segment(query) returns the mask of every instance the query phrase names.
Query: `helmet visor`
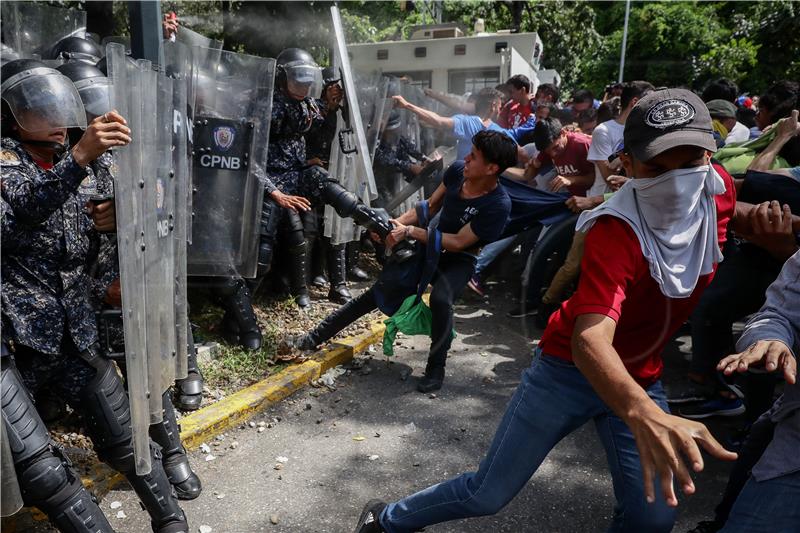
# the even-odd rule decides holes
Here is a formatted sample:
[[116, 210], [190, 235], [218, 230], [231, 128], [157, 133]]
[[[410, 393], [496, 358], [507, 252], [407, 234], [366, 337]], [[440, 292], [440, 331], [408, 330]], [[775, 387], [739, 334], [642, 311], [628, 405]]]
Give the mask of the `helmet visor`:
[[79, 93], [69, 78], [51, 69], [40, 68], [24, 72], [3, 81], [2, 97], [7, 103], [17, 123], [22, 129], [33, 132], [61, 128], [86, 128], [86, 114]]
[[305, 63], [296, 65], [290, 64], [284, 66], [286, 74], [287, 84], [289, 91], [295, 96], [319, 98], [322, 91], [322, 78], [321, 69], [315, 65], [309, 65]]
[[111, 111], [111, 82], [106, 78], [100, 77], [77, 81], [75, 84], [85, 109], [87, 118], [87, 123], [104, 114]]

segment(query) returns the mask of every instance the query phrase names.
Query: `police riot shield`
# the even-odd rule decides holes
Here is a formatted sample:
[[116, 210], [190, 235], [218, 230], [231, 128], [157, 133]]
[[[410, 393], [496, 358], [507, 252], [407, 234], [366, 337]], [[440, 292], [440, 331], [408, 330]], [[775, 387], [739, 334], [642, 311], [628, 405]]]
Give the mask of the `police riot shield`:
[[187, 268], [189, 276], [240, 276], [251, 279], [256, 274], [259, 226], [267, 161], [267, 141], [269, 134], [275, 66], [275, 60], [196, 46], [193, 50], [195, 99], [193, 132], [194, 158], [192, 169], [193, 208], [192, 240], [188, 250]]
[[190, 50], [195, 47], [200, 47], [210, 49], [221, 49], [223, 45], [222, 41], [212, 39], [192, 30], [185, 26], [181, 26], [178, 30], [176, 37], [177, 42], [181, 43], [188, 47]]
[[114, 149], [113, 154], [117, 168], [115, 179], [115, 200], [117, 220], [117, 237], [122, 295], [123, 325], [136, 471], [142, 475], [150, 471], [149, 426], [163, 419], [162, 393], [174, 380], [177, 362], [175, 302], [174, 255], [175, 192], [176, 174], [172, 148], [173, 108], [173, 79], [154, 69], [149, 61], [127, 59], [123, 45], [112, 43], [107, 46], [108, 76], [112, 83], [112, 104], [126, 119], [131, 130], [132, 143], [127, 146]]
[[72, 36], [84, 37], [86, 28], [86, 13], [82, 11], [52, 7], [43, 2], [13, 1], [3, 1], [0, 5], [0, 13], [2, 17], [2, 41], [16, 51], [23, 58], [43, 58], [51, 48], [64, 38]]
[[189, 328], [186, 260], [189, 235], [191, 188], [190, 171], [190, 120], [187, 115], [189, 111], [187, 99], [189, 87], [191, 83], [191, 50], [181, 43], [175, 42], [164, 42], [165, 73], [172, 79], [172, 114], [171, 126], [172, 166], [171, 170], [174, 178], [174, 209], [175, 213], [173, 234], [174, 248], [174, 293], [176, 353], [175, 379], [184, 378], [188, 372], [187, 363], [189, 339]]
[[[339, 11], [336, 6], [331, 6], [331, 13], [335, 39], [332, 58], [332, 66], [341, 73], [344, 92], [344, 97], [337, 124], [337, 137], [331, 149], [329, 168], [330, 175], [339, 181], [341, 185], [361, 198], [366, 205], [378, 195], [372, 168], [371, 157], [367, 142], [366, 131], [360, 109], [355, 77], [351, 68], [344, 31]], [[362, 230], [350, 219], [341, 219], [330, 205], [325, 207], [324, 235], [331, 238], [333, 244], [344, 243], [359, 239]]]
[[144, 180], [145, 262], [145, 276], [147, 315], [147, 345], [150, 397], [150, 424], [162, 421], [163, 409], [160, 395], [174, 383], [177, 353], [176, 342], [174, 256], [174, 240], [173, 235], [175, 218], [174, 203], [175, 174], [173, 170], [172, 137], [173, 110], [172, 106], [173, 79], [151, 68], [145, 74], [143, 113], [151, 114], [155, 118], [153, 132], [143, 143], [144, 154], [149, 154], [143, 161]]
[[131, 131], [132, 142], [128, 145], [114, 149], [113, 156], [117, 168], [115, 185], [115, 206], [117, 222], [117, 239], [119, 262], [128, 393], [131, 409], [131, 422], [136, 470], [137, 474], [147, 474], [151, 469], [149, 442], [150, 413], [146, 335], [146, 319], [147, 311], [144, 280], [146, 244], [144, 239], [145, 227], [143, 210], [144, 200], [143, 143], [154, 128], [149, 126], [155, 115], [143, 116], [143, 85], [145, 76], [141, 64], [127, 59], [124, 46], [117, 43], [110, 43], [106, 49], [108, 78], [112, 81], [112, 105], [126, 120]]

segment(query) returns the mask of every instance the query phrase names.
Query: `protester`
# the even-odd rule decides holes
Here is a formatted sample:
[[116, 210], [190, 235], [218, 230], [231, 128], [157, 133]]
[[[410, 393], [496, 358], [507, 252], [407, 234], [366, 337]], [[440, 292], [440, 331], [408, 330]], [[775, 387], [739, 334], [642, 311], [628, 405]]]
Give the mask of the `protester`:
[[589, 108], [577, 114], [577, 123], [581, 132], [587, 135], [592, 135], [593, 132], [598, 123], [598, 110], [593, 108]]
[[519, 74], [513, 76], [507, 80], [506, 84], [509, 88], [510, 92], [510, 97], [501, 110], [497, 121], [500, 126], [507, 129], [512, 128], [516, 128], [526, 123], [535, 110], [535, 101], [530, 93], [531, 89], [531, 82], [526, 76]]
[[488, 451], [477, 472], [463, 474], [393, 503], [370, 500], [358, 520], [357, 533], [414, 531], [439, 522], [496, 513], [518, 493], [557, 442], [590, 420], [594, 420], [608, 456], [617, 499], [612, 528], [627, 531], [670, 531], [674, 525], [676, 500], [672, 477], [687, 495], [696, 492], [689, 471], [703, 470], [701, 447], [718, 459], [733, 460], [737, 455], [725, 450], [703, 425], [669, 415], [660, 379], [662, 368], [661, 351], [686, 318], [712, 276], [721, 257], [719, 246], [725, 242], [728, 222], [735, 222], [735, 192], [732, 179], [709, 166], [709, 153], [715, 150], [710, 116], [700, 99], [687, 90], [660, 90], [641, 99], [626, 122], [624, 165], [634, 179], [601, 208], [583, 215], [578, 228], [588, 231], [582, 276], [577, 292], [554, 314]]
[[594, 168], [587, 158], [592, 138], [582, 133], [567, 131], [555, 117], [537, 122], [534, 132], [534, 139], [539, 155], [529, 163], [526, 178], [534, 175], [542, 166], [552, 162], [557, 170], [557, 176], [551, 180], [548, 186], [549, 190], [556, 191], [567, 188], [571, 194], [578, 196], [584, 196], [594, 180]]
[[[430, 299], [432, 317], [431, 344], [426, 370], [417, 387], [420, 392], [430, 392], [441, 388], [445, 377], [445, 363], [452, 339], [454, 302], [461, 294], [474, 269], [476, 256], [480, 247], [497, 239], [504, 228], [510, 209], [510, 200], [503, 187], [498, 184], [499, 175], [516, 161], [516, 143], [503, 133], [498, 131], [481, 131], [475, 134], [472, 149], [462, 162], [458, 161], [449, 167], [441, 184], [427, 202], [431, 219], [438, 214], [437, 232], [441, 232], [441, 255], [438, 261]], [[365, 314], [379, 307], [381, 294], [374, 284], [370, 289], [338, 309], [299, 341], [298, 348], [313, 349]], [[395, 227], [387, 244], [389, 248], [407, 239], [413, 239], [423, 243], [428, 242], [428, 228], [415, 226], [422, 223], [416, 209], [412, 209], [393, 220]], [[416, 292], [416, 285], [410, 292]]]

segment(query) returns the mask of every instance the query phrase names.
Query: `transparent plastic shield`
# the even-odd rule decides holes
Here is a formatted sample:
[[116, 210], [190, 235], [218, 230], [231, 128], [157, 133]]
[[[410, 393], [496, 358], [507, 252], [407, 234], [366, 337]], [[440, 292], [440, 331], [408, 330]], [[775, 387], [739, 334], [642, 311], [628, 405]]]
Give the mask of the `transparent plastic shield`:
[[174, 94], [182, 94], [183, 103], [181, 107], [175, 102], [176, 119], [183, 120], [182, 133], [185, 137], [185, 157], [180, 159], [187, 165], [185, 178], [187, 183], [182, 187], [187, 196], [185, 207], [177, 211], [185, 218], [185, 235], [187, 242], [191, 244], [192, 220], [192, 189], [191, 178], [193, 142], [193, 107], [194, 103], [193, 88], [193, 69], [192, 50], [183, 43], [177, 42], [165, 41], [163, 45], [165, 60], [165, 68], [166, 74], [174, 79]]
[[172, 78], [172, 110], [171, 133], [172, 171], [174, 175], [174, 227], [173, 231], [174, 251], [174, 297], [176, 352], [175, 363], [175, 378], [180, 379], [186, 377], [189, 336], [189, 326], [187, 296], [187, 258], [189, 210], [189, 202], [191, 198], [190, 176], [189, 131], [187, 95], [191, 79], [191, 53], [182, 43], [165, 42], [164, 46], [166, 74]]
[[176, 38], [177, 42], [182, 44], [190, 48], [197, 47], [212, 49], [221, 49], [223, 45], [222, 41], [209, 38], [182, 25], [178, 30]]
[[187, 267], [189, 276], [225, 276], [238, 275], [246, 278], [255, 277], [259, 226], [267, 161], [267, 141], [269, 134], [275, 66], [275, 60], [196, 47], [193, 51], [193, 74], [195, 98], [193, 131], [194, 159], [192, 167], [193, 208], [192, 240], [188, 250]]
[[174, 382], [176, 357], [174, 293], [174, 241], [172, 233], [174, 226], [174, 174], [171, 170], [172, 164], [172, 92], [173, 80], [151, 69], [146, 74], [143, 84], [144, 112], [154, 117], [153, 132], [143, 144], [144, 153], [149, 155], [143, 162], [144, 177], [145, 263], [145, 278], [147, 311], [147, 345], [150, 392], [150, 424], [159, 422], [163, 419], [162, 393]]
[[[367, 140], [366, 131], [359, 103], [359, 94], [356, 87], [356, 80], [350, 64], [343, 26], [338, 8], [334, 6], [331, 11], [335, 39], [332, 66], [341, 73], [344, 92], [343, 110], [339, 113], [336, 140], [333, 144], [329, 161], [329, 173], [344, 187], [357, 195], [367, 204], [378, 195], [372, 168], [371, 154]], [[325, 207], [325, 216], [324, 235], [330, 237], [333, 245], [358, 240], [362, 231], [349, 219], [341, 219], [329, 205]]]
[[7, 103], [17, 123], [24, 129], [32, 132], [60, 128], [86, 128], [86, 114], [79, 93], [69, 78], [50, 68], [38, 67], [14, 75], [2, 82], [2, 96]]
[[43, 2], [29, 2], [3, 1], [0, 5], [0, 13], [2, 17], [2, 40], [16, 51], [22, 57], [29, 58], [45, 56], [54, 45], [64, 38], [71, 36], [84, 37], [86, 28], [86, 12], [49, 6]]
[[[122, 297], [123, 325], [127, 374], [126, 379], [131, 410], [131, 421], [136, 472], [141, 475], [149, 473], [151, 466], [149, 442], [150, 410], [150, 396], [147, 349], [145, 277], [145, 242], [144, 199], [143, 144], [154, 129], [151, 123], [155, 117], [143, 115], [143, 84], [145, 76], [141, 64], [127, 60], [124, 46], [117, 43], [107, 45], [108, 76], [112, 83], [112, 105], [126, 120], [131, 131], [132, 142], [127, 146], [117, 148], [112, 152], [117, 168], [115, 185], [115, 205], [117, 221], [117, 239]], [[153, 390], [153, 396], [161, 396]]]

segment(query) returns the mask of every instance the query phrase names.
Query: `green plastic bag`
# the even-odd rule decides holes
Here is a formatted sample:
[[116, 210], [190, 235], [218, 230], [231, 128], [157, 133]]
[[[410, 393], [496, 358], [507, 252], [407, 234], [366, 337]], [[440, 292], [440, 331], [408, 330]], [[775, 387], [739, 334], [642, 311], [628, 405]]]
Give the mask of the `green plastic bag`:
[[[764, 150], [776, 136], [777, 127], [773, 126], [768, 132], [755, 139], [748, 141], [723, 147], [713, 155], [713, 158], [721, 164], [732, 175], [740, 175], [746, 173], [748, 167], [757, 154]], [[786, 160], [777, 155], [770, 169], [787, 168], [790, 166]]]
[[[383, 351], [384, 355], [390, 356], [394, 355], [393, 345], [398, 332], [408, 335], [431, 335], [432, 317], [432, 312], [426, 303], [420, 299], [417, 302], [417, 294], [409, 296], [405, 299], [399, 309], [390, 317], [384, 321], [386, 327], [383, 338]], [[452, 335], [454, 339], [456, 334], [453, 329]]]

